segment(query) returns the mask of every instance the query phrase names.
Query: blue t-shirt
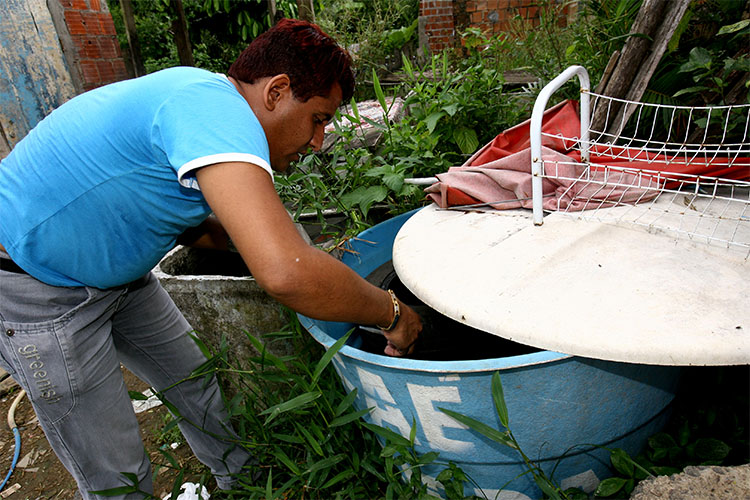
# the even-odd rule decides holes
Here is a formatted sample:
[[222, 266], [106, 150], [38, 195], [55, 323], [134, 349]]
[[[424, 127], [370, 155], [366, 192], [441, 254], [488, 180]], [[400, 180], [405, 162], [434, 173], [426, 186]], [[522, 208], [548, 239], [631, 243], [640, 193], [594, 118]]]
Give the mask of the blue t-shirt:
[[268, 145], [263, 129], [248, 104], [225, 76], [194, 68], [179, 67], [105, 86], [75, 97], [52, 112], [27, 135], [0, 164], [0, 242], [17, 264], [42, 282], [58, 286], [89, 286], [107, 288], [131, 282], [153, 268], [185, 229], [199, 224], [211, 212], [195, 181], [194, 170], [210, 164], [234, 161], [251, 163], [271, 172]]

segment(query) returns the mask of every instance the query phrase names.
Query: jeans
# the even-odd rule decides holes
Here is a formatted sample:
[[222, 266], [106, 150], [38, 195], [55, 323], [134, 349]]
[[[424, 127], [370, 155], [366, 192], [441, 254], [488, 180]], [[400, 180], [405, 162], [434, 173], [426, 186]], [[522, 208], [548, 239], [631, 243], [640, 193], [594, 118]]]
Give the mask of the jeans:
[[[188, 333], [192, 329], [154, 276], [150, 274], [125, 286], [104, 290], [86, 287], [51, 287], [27, 275], [0, 270], [0, 365], [25, 389], [50, 444], [63, 464], [76, 480], [84, 499], [103, 498], [89, 492], [122, 486], [126, 483], [121, 472], [134, 473], [140, 479], [139, 488], [152, 494], [151, 466], [141, 441], [136, 417], [121, 372], [120, 363], [164, 395], [184, 419], [179, 426], [196, 457], [211, 469], [221, 489], [230, 489], [234, 481], [232, 474], [239, 473], [250, 458], [249, 452], [231, 442], [237, 437], [231, 429], [216, 379], [206, 384], [203, 378], [180, 382], [207, 360]], [[109, 498], [143, 498], [140, 493]]]

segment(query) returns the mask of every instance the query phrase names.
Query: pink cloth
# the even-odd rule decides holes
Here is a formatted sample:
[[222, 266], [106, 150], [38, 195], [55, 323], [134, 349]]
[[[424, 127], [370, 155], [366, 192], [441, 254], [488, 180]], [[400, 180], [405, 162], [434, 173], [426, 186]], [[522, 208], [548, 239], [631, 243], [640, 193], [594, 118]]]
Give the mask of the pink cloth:
[[[693, 158], [674, 158], [646, 152], [636, 148], [597, 146], [592, 148], [590, 156], [591, 167], [588, 172], [580, 159], [580, 152], [572, 149], [576, 141], [542, 135], [542, 156], [547, 177], [543, 178], [543, 207], [547, 210], [564, 210], [577, 211], [609, 205], [646, 201], [655, 197], [664, 182], [664, 177], [657, 180], [630, 172], [641, 170], [742, 179], [750, 179], [750, 158], [711, 158], [707, 161], [697, 161]], [[436, 175], [439, 181], [425, 190], [427, 196], [442, 208], [483, 203], [497, 209], [532, 208], [531, 165], [529, 131], [530, 119], [500, 134], [476, 153], [463, 166], [450, 168], [447, 172]], [[566, 138], [576, 138], [580, 132], [577, 101], [567, 100], [545, 111], [543, 131], [547, 134], [559, 135]], [[598, 168], [597, 164], [630, 170], [626, 171]], [[668, 187], [674, 187], [675, 181], [666, 183]], [[581, 176], [588, 180], [574, 181]]]
[[[567, 155], [543, 146], [542, 155], [547, 170], [554, 169], [558, 178], [545, 177], [542, 182], [544, 198], [543, 207], [547, 210], [567, 210], [576, 211], [618, 203], [631, 203], [656, 197], [659, 185], [651, 179], [640, 179], [640, 188], [626, 187], [639, 184], [635, 175], [623, 172], [610, 172], [605, 182], [604, 173], [594, 171], [587, 174], [585, 166]], [[530, 147], [519, 152], [477, 166], [471, 165], [450, 168], [447, 172], [437, 176], [439, 181], [426, 189], [427, 195], [443, 209], [451, 205], [451, 198], [459, 196], [451, 190], [456, 190], [470, 197], [462, 204], [485, 203], [496, 209], [532, 208], [532, 195], [530, 166], [531, 162]], [[589, 181], [575, 180], [585, 175]]]

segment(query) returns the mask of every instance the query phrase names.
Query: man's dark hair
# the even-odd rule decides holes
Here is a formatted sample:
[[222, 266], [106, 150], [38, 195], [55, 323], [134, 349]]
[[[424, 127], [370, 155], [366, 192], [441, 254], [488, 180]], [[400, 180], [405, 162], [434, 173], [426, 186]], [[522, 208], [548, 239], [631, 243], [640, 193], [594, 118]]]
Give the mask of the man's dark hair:
[[343, 96], [343, 102], [347, 102], [352, 96], [354, 88], [354, 78], [351, 68], [351, 56], [316, 25], [303, 20], [282, 19], [274, 26], [251, 42], [229, 69], [228, 76], [250, 84], [261, 78], [285, 74], [289, 76], [293, 95], [302, 102], [316, 96], [327, 97], [336, 82], [340, 85]]

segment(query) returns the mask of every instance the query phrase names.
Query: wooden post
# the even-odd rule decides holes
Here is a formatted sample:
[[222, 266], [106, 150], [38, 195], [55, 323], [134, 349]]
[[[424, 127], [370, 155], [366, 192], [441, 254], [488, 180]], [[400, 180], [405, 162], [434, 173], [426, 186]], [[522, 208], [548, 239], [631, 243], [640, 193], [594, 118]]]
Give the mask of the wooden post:
[[141, 76], [145, 74], [145, 70], [141, 54], [140, 45], [138, 39], [131, 0], [120, 0], [121, 9], [125, 25], [129, 48], [130, 56], [135, 77]]
[[[599, 86], [600, 93], [606, 96], [633, 101], [638, 101], [642, 97], [646, 87], [662, 56], [670, 39], [686, 10], [690, 0], [644, 0], [630, 31], [630, 36], [622, 50], [615, 67], [605, 84]], [[606, 125], [606, 133], [616, 135], [620, 133], [622, 127], [633, 110], [623, 108], [619, 102], [613, 100], [610, 106], [598, 106], [592, 118], [592, 130], [602, 131]]]
[[172, 28], [174, 32], [174, 37], [177, 48], [178, 57], [181, 65], [186, 66], [194, 66], [194, 60], [191, 48], [184, 9], [183, 7], [182, 0], [171, 0], [171, 5], [175, 16], [172, 22]]
[[297, 0], [298, 10], [298, 15], [300, 19], [304, 20], [315, 23], [315, 18], [313, 0]]

